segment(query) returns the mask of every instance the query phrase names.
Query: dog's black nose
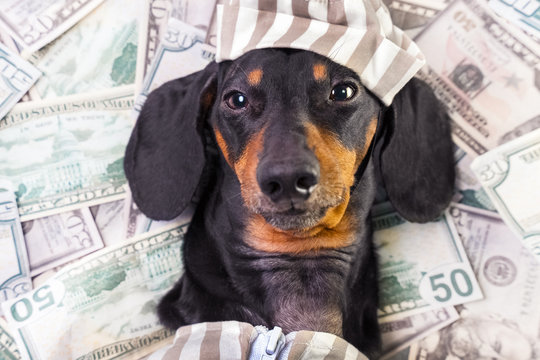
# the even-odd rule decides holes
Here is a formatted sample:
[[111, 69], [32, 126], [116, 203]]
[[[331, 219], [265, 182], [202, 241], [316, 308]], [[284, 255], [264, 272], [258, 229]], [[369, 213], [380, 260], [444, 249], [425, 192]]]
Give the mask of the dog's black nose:
[[280, 162], [275, 164], [261, 163], [257, 172], [257, 180], [262, 191], [266, 195], [275, 203], [283, 201], [298, 200], [306, 200], [311, 194], [318, 184], [320, 175], [320, 171], [318, 163], [311, 163], [307, 162], [298, 164], [294, 162]]

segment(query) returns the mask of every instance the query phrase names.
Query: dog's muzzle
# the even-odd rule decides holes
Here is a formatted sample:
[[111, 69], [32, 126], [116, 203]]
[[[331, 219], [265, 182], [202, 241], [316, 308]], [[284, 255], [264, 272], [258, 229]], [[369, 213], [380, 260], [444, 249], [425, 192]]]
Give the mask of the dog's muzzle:
[[272, 160], [261, 161], [257, 170], [257, 181], [262, 192], [266, 196], [275, 204], [277, 208], [288, 210], [289, 209], [301, 210], [304, 206], [304, 202], [308, 200], [311, 195], [318, 185], [320, 177], [320, 166], [314, 155], [300, 158], [291, 158], [278, 161]]

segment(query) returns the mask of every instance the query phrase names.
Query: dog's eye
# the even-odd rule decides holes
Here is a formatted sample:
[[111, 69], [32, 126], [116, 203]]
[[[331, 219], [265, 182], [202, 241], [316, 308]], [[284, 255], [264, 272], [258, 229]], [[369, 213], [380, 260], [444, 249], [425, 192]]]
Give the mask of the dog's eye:
[[227, 105], [232, 109], [241, 109], [247, 106], [248, 102], [247, 98], [243, 93], [239, 92], [234, 92], [228, 96], [226, 100]]
[[349, 84], [337, 84], [332, 90], [329, 98], [333, 101], [345, 101], [350, 99], [354, 96], [356, 92], [356, 88]]

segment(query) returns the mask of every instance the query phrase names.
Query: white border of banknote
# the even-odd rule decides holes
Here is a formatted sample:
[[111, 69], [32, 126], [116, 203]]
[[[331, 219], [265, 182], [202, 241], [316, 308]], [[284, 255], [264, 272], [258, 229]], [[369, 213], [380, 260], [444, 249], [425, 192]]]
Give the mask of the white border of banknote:
[[[17, 298], [32, 289], [32, 285], [30, 277], [30, 265], [20, 219], [16, 205], [16, 197], [13, 191], [3, 188], [5, 182], [0, 182], [0, 220], [0, 228], [5, 227], [5, 233], [1, 236], [8, 242], [3, 244], [12, 243], [11, 252], [7, 249], [2, 249], [7, 257], [3, 258], [12, 264], [10, 266], [4, 267], [0, 267], [0, 306], [3, 302], [13, 298]], [[0, 308], [0, 315], [3, 315], [2, 309]], [[14, 270], [15, 260], [17, 264]], [[1, 266], [5, 266], [7, 264], [1, 264]]]
[[137, 65], [137, 69], [135, 79], [135, 94], [139, 94], [141, 91], [146, 73], [149, 66], [146, 61], [148, 56], [147, 52], [147, 48], [149, 47], [148, 41], [149, 13], [149, 1], [143, 0], [139, 0], [141, 7], [139, 15], [138, 32]]
[[42, 75], [41, 71], [25, 60], [20, 57], [18, 53], [6, 45], [0, 42], [0, 60], [2, 63], [2, 67], [0, 70], [0, 119], [4, 117], [10, 110], [27, 92]]
[[[196, 28], [180, 20], [173, 18], [169, 18], [167, 30], [163, 35], [158, 47], [155, 52], [154, 57], [145, 74], [144, 80], [141, 86], [139, 87], [140, 91], [135, 100], [133, 116], [137, 117], [149, 94], [153, 89], [159, 85], [154, 79], [158, 76], [163, 76], [160, 71], [166, 71], [165, 66], [159, 67], [167, 56], [175, 53], [179, 54], [186, 53], [197, 46], [200, 46], [204, 55], [206, 48], [212, 51], [208, 51], [210, 58], [214, 56], [213, 47], [204, 43], [204, 31]], [[174, 76], [166, 76], [171, 80], [182, 74], [178, 73]], [[180, 41], [169, 41], [169, 36], [171, 39], [183, 39]], [[188, 73], [181, 75], [185, 76], [198, 70], [193, 70]], [[198, 69], [199, 70], [205, 67], [206, 63]]]
[[[18, 272], [4, 282], [0, 284], [0, 291], [3, 286], [15, 281], [21, 278], [29, 277], [29, 274], [25, 274], [24, 268], [30, 268], [26, 256], [26, 249], [24, 245], [24, 241], [20, 242], [16, 240], [21, 240], [22, 236], [22, 232], [17, 228], [20, 228], [20, 223], [17, 218], [5, 220], [0, 219], [0, 223], [6, 227], [11, 231], [11, 237], [13, 241], [13, 245], [15, 250], [15, 254], [18, 260]], [[0, 202], [0, 206], [2, 206], [11, 203], [9, 200], [5, 202]]]
[[[522, 235], [525, 239], [532, 236], [540, 236], [540, 232], [527, 232], [515, 218], [512, 213], [508, 208], [503, 200], [497, 191], [497, 188], [502, 185], [510, 173], [510, 169], [508, 169], [504, 176], [496, 183], [490, 186], [493, 190], [493, 198], [499, 205], [499, 211], [502, 211], [512, 221], [516, 228], [520, 231], [520, 235]], [[508, 163], [510, 168], [511, 157], [516, 154], [531, 146], [528, 144], [524, 144], [524, 146], [516, 149], [512, 152], [504, 155], [503, 159]], [[540, 205], [540, 199], [538, 199], [539, 203]]]
[[[524, 239], [527, 247], [527, 239], [540, 236], [540, 231], [536, 230], [528, 231], [524, 229], [521, 223], [514, 215], [514, 211], [508, 208], [503, 197], [497, 192], [497, 188], [502, 185], [511, 173], [511, 165], [514, 160], [519, 161], [515, 155], [520, 153], [529, 148], [538, 146], [538, 142], [535, 142], [536, 138], [540, 133], [540, 128], [534, 131], [499, 147], [477, 158], [471, 163], [471, 167], [480, 180], [488, 195], [497, 208], [502, 218], [507, 221], [511, 222], [510, 227], [519, 236]], [[492, 183], [483, 181], [480, 178], [481, 168], [487, 164], [496, 162], [499, 163], [503, 162], [507, 164], [507, 169], [504, 170], [504, 175]], [[538, 245], [531, 244], [534, 252], [538, 251]], [[529, 174], [533, 176], [537, 174]]]

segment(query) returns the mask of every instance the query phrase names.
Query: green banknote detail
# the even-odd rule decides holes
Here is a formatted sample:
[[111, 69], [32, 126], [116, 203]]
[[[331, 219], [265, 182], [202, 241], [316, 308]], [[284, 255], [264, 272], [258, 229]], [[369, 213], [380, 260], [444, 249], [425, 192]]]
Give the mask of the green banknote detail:
[[138, 27], [138, 2], [127, 0], [107, 0], [93, 12], [53, 42], [36, 53], [29, 59], [44, 75], [36, 84], [31, 93], [33, 99], [50, 99], [56, 97], [109, 89], [128, 84], [134, 84], [136, 75], [137, 61]]
[[13, 337], [8, 328], [8, 325], [0, 317], [0, 360], [17, 360], [21, 359], [20, 353]]
[[141, 357], [166, 344], [174, 332], [163, 328], [159, 323], [155, 310], [159, 300], [178, 279], [182, 272], [181, 244], [187, 224], [138, 237], [129, 242], [101, 250], [62, 270], [32, 292], [5, 305], [4, 309], [18, 345], [27, 359], [121, 359]]
[[379, 320], [385, 321], [427, 311], [445, 306], [461, 304], [482, 298], [482, 294], [468, 260], [454, 225], [447, 219], [449, 215], [445, 214], [435, 221], [423, 224], [411, 223], [404, 220], [397, 212], [391, 212], [374, 218], [374, 238], [379, 258]]
[[73, 97], [54, 101], [32, 102], [17, 106], [4, 119], [0, 120], [0, 175], [14, 184], [17, 191], [17, 200], [22, 221], [50, 215], [64, 211], [114, 200], [125, 196], [125, 176], [123, 170], [123, 160], [125, 149], [132, 127], [130, 112], [133, 105], [133, 88], [129, 87], [101, 93], [97, 95], [83, 98]]

